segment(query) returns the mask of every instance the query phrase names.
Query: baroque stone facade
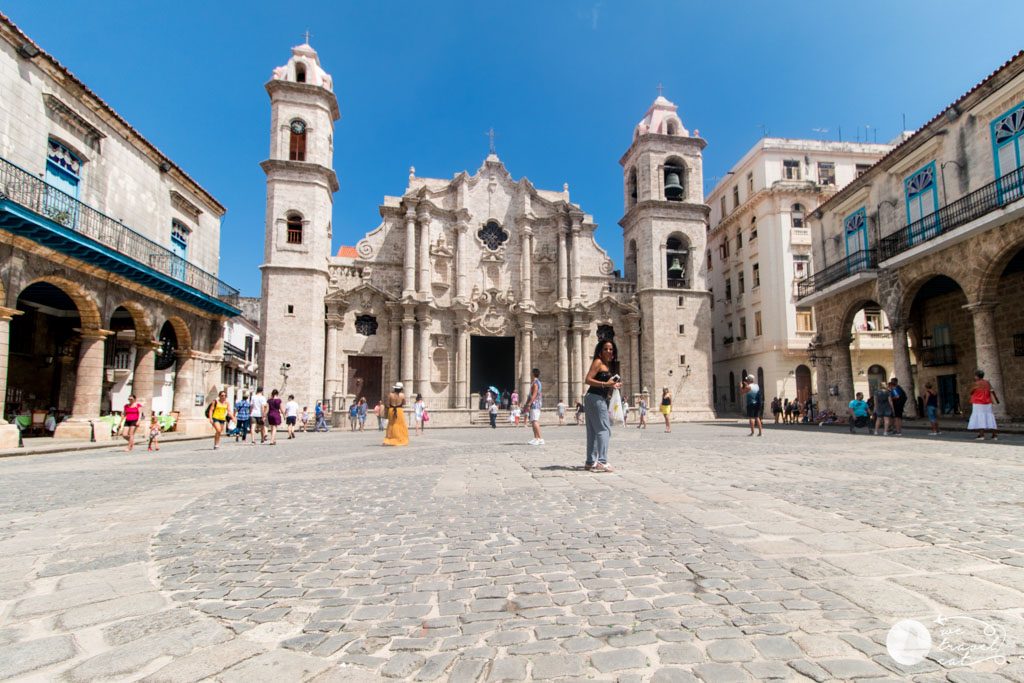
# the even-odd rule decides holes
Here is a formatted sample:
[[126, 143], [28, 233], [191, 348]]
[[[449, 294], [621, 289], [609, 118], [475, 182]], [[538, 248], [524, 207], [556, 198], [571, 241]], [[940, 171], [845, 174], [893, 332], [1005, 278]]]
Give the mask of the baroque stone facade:
[[364, 396], [373, 404], [394, 381], [403, 381], [407, 394], [422, 394], [433, 409], [476, 410], [480, 394], [490, 387], [525, 393], [532, 368], [540, 369], [548, 409], [561, 399], [571, 406], [585, 391], [583, 380], [598, 339], [613, 338], [618, 347], [625, 393], [634, 397], [648, 390], [657, 401], [662, 385], [674, 390], [677, 416], [710, 418], [710, 317], [702, 259], [707, 211], [702, 199], [701, 139], [686, 132], [672, 103], [659, 96], [635, 130], [633, 142], [623, 159], [626, 215], [622, 219], [628, 261], [622, 278], [606, 252], [596, 243], [594, 219], [571, 201], [567, 185], [560, 191], [539, 190], [527, 178], [514, 179], [493, 150], [475, 173], [460, 172], [450, 179], [419, 178], [412, 168], [402, 195], [385, 197], [380, 209], [383, 222], [352, 247], [330, 254], [331, 193], [337, 186], [331, 164], [332, 124], [339, 117], [330, 81], [311, 47], [302, 45], [268, 85], [273, 113], [271, 160], [263, 164], [268, 176], [268, 206], [261, 328], [261, 367], [266, 388], [295, 394], [300, 404], [324, 398], [336, 408]]

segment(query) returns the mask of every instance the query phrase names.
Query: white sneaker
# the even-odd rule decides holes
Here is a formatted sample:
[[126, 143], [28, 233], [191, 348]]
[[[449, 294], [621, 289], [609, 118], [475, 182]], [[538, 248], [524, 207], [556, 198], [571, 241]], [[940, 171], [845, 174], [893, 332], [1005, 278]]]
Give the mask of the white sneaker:
[[538, 440], [536, 439], [531, 439], [528, 443], [528, 445], [535, 446], [539, 445]]
[[545, 441], [542, 439], [537, 439], [535, 445], [545, 445]]

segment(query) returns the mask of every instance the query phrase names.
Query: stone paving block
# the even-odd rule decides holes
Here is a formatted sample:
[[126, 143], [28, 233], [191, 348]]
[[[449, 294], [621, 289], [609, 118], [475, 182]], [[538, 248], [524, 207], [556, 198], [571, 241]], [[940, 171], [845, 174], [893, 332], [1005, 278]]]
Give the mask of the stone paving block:
[[887, 674], [886, 670], [870, 660], [860, 659], [820, 659], [817, 663], [834, 677], [844, 679], [875, 677], [883, 676]]
[[695, 666], [694, 671], [700, 679], [709, 683], [735, 683], [746, 682], [752, 680], [750, 676], [740, 667], [735, 665], [711, 663], [707, 663]]
[[70, 659], [76, 655], [77, 650], [73, 638], [67, 635], [61, 635], [7, 644], [0, 646], [0, 679], [8, 679], [29, 673], [37, 669]]
[[659, 646], [657, 650], [660, 661], [664, 664], [690, 664], [704, 662], [706, 659], [702, 650], [694, 645], [688, 644], [664, 644]]
[[190, 683], [210, 678], [222, 671], [242, 661], [258, 655], [264, 650], [256, 644], [237, 638], [213, 647], [204, 649], [174, 660], [142, 680], [146, 683]]
[[524, 643], [529, 641], [530, 637], [528, 633], [524, 631], [503, 631], [494, 634], [486, 638], [485, 642], [489, 645], [499, 647]]
[[549, 655], [545, 654], [532, 657], [532, 678], [539, 680], [545, 680], [573, 676], [583, 675], [586, 669], [584, 657], [576, 655]]
[[759, 681], [782, 679], [788, 679], [792, 678], [793, 670], [784, 663], [776, 661], [755, 661], [746, 663], [743, 666], [751, 675], [755, 679]]
[[693, 674], [686, 670], [677, 668], [664, 668], [656, 670], [651, 678], [651, 683], [697, 683], [698, 679]]
[[218, 677], [219, 683], [251, 683], [255, 681], [296, 681], [311, 678], [330, 667], [330, 663], [314, 656], [282, 650], [275, 650], [246, 660], [222, 672]]
[[158, 593], [152, 592], [117, 598], [72, 608], [59, 616], [57, 622], [57, 628], [67, 630], [75, 630], [86, 626], [117, 621], [124, 618], [158, 612], [165, 606], [165, 599]]
[[619, 650], [594, 652], [591, 656], [591, 665], [602, 673], [643, 668], [648, 665], [648, 658], [643, 652], [637, 649], [617, 649]]
[[417, 654], [405, 652], [401, 652], [390, 657], [380, 670], [380, 674], [387, 678], [406, 678], [410, 676], [422, 666], [425, 660], [423, 656]]
[[753, 639], [753, 644], [762, 657], [769, 659], [781, 659], [785, 660], [798, 659], [803, 656], [803, 652], [793, 641], [788, 638], [782, 637], [765, 637]]
[[756, 656], [754, 649], [745, 641], [741, 639], [727, 639], [708, 642], [706, 646], [706, 651], [709, 658], [714, 661], [723, 663], [736, 662], [744, 662], [753, 660]]
[[481, 660], [460, 660], [455, 663], [450, 672], [448, 679], [449, 683], [473, 683], [479, 679], [487, 663]]
[[84, 681], [121, 676], [137, 671], [150, 662], [162, 656], [182, 657], [199, 648], [204, 648], [230, 640], [232, 636], [229, 630], [209, 620], [203, 620], [150, 634], [115, 647], [92, 657], [77, 665], [66, 674], [67, 679], [73, 681]]

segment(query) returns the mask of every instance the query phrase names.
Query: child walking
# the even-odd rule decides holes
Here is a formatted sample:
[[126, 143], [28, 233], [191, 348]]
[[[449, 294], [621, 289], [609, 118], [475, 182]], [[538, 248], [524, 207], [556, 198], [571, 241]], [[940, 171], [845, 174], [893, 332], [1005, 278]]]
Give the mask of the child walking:
[[160, 451], [159, 445], [160, 427], [155, 414], [151, 418], [149, 428], [149, 432], [148, 451]]

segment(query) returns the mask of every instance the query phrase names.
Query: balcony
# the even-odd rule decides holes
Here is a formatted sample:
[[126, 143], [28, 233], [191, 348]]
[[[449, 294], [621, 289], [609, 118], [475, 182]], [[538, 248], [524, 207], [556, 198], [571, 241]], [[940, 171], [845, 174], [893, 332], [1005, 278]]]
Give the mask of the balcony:
[[918, 352], [922, 365], [927, 367], [956, 365], [958, 361], [954, 344], [920, 348]]
[[0, 229], [24, 237], [53, 250], [114, 273], [207, 311], [230, 317], [241, 313], [235, 304], [240, 293], [214, 276], [114, 219], [49, 185], [39, 178], [0, 157]]
[[798, 298], [802, 299], [826, 288], [852, 275], [863, 272], [875, 270], [878, 266], [877, 249], [869, 249], [856, 252], [800, 281], [797, 285]]
[[920, 244], [936, 238], [987, 214], [1010, 204], [1024, 197], [1024, 167], [1020, 167], [989, 184], [959, 199], [881, 239], [879, 243], [879, 254], [882, 261], [888, 260]]
[[615, 279], [610, 281], [607, 286], [610, 293], [627, 294], [634, 294], [636, 291], [636, 283], [632, 280], [615, 278]]

